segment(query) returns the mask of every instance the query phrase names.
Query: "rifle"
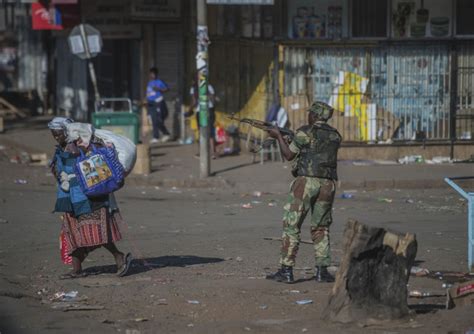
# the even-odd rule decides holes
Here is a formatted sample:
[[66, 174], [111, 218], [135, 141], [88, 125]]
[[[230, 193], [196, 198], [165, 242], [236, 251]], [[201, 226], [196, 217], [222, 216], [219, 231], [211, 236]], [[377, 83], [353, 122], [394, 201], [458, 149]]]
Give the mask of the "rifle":
[[[241, 119], [237, 118], [233, 115], [228, 116], [229, 119], [237, 121], [241, 123], [249, 124], [251, 126], [262, 130], [267, 131], [273, 128], [275, 128], [279, 130], [283, 137], [287, 137], [288, 141], [291, 142], [294, 137], [294, 132], [289, 129], [276, 126], [271, 123], [255, 119], [247, 118], [243, 118]], [[263, 141], [258, 149], [251, 150], [253, 153], [257, 153], [265, 147], [274, 142], [276, 140], [273, 138], [268, 138]]]
[[254, 119], [246, 118], [239, 119], [234, 116], [228, 116], [229, 119], [237, 121], [248, 124], [253, 127], [258, 128], [265, 131], [268, 131], [273, 128], [277, 128], [284, 137], [288, 137], [291, 141], [294, 137], [294, 133], [293, 131], [289, 129], [276, 126], [271, 123], [259, 120]]

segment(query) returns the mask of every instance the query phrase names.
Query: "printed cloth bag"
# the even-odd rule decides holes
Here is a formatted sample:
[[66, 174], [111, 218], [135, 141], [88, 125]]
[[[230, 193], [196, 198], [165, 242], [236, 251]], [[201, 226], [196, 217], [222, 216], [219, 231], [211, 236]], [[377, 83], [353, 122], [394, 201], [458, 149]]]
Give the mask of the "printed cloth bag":
[[81, 187], [85, 195], [89, 197], [96, 197], [112, 193], [121, 188], [124, 183], [125, 172], [123, 167], [120, 163], [116, 152], [113, 147], [97, 147], [91, 144], [92, 152], [86, 156], [81, 149], [81, 154], [76, 160], [75, 169], [75, 173]]

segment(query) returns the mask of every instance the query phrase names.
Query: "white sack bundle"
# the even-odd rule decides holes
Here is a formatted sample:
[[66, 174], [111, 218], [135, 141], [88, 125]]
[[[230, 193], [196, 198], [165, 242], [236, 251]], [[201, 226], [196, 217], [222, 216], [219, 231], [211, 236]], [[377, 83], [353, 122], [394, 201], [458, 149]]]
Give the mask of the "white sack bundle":
[[124, 168], [126, 174], [130, 173], [134, 166], [136, 161], [137, 155], [137, 151], [136, 146], [131, 140], [124, 136], [116, 134], [108, 130], [100, 129], [95, 129], [94, 136], [102, 140], [107, 144], [110, 143], [114, 145], [118, 155], [118, 159]]

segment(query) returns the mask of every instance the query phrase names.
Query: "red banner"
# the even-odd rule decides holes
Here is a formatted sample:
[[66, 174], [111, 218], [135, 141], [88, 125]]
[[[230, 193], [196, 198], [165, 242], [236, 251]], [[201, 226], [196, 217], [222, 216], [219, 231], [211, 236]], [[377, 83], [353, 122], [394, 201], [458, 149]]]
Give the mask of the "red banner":
[[31, 4], [32, 19], [32, 26], [33, 30], [63, 30], [61, 14], [55, 5], [50, 5], [48, 9], [41, 3], [37, 2]]
[[53, 4], [77, 4], [78, 2], [78, 0], [51, 0], [50, 3]]
[[472, 293], [474, 292], [474, 284], [470, 284], [465, 286], [459, 287], [457, 291], [458, 295], [462, 295]]

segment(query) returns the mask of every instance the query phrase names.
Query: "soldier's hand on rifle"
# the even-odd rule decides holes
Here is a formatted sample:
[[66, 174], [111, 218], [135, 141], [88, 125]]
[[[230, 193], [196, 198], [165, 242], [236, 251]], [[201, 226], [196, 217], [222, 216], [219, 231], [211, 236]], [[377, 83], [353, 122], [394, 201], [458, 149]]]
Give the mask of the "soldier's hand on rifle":
[[284, 138], [278, 127], [275, 126], [267, 129], [268, 132], [270, 136], [271, 137], [277, 139], [280, 147], [281, 152], [285, 159], [289, 161], [293, 160], [295, 158], [296, 154], [291, 151], [289, 147], [288, 141], [289, 140]]
[[276, 126], [274, 127], [273, 127], [267, 130], [269, 135], [271, 135], [269, 136], [276, 139], [280, 137], [278, 136], [281, 136], [281, 134], [278, 128]]

